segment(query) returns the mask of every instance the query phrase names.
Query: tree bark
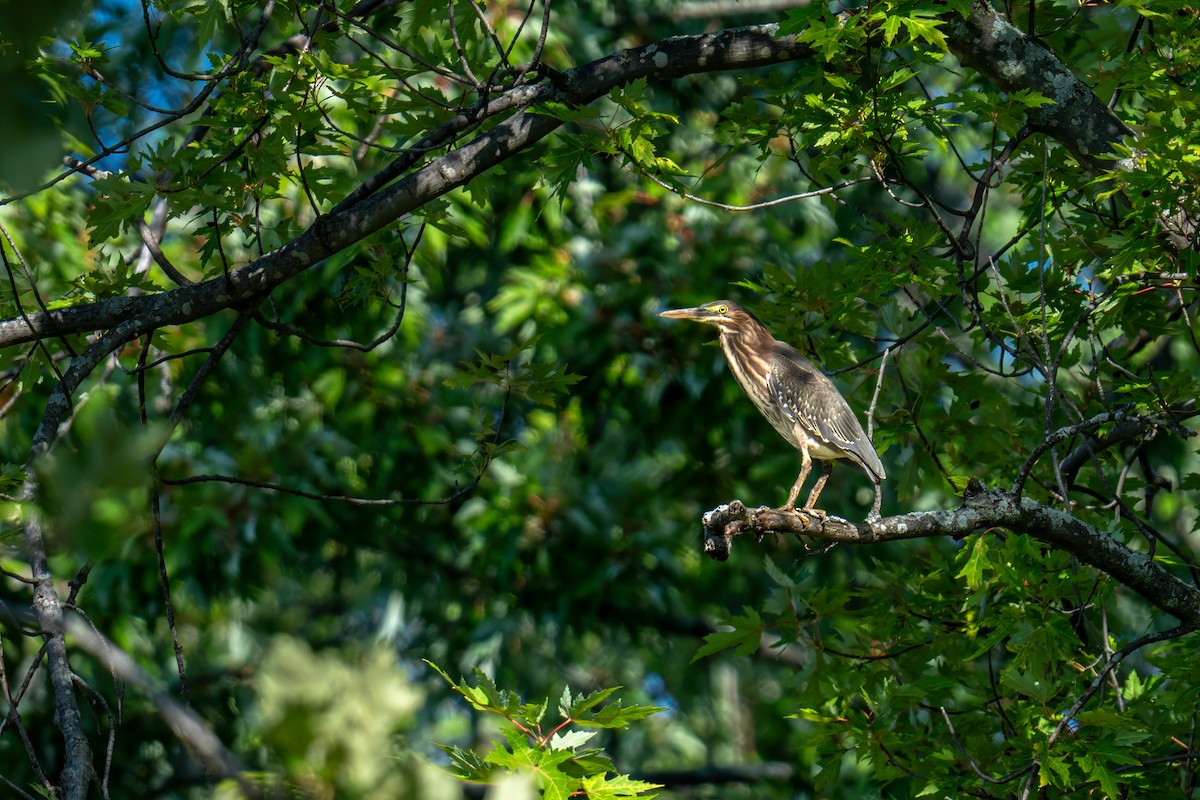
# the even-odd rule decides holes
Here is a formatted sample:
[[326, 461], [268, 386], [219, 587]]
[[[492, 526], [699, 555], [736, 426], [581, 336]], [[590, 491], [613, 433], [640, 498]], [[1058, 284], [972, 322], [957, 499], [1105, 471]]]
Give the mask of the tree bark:
[[186, 323], [248, 301], [454, 189], [539, 142], [564, 123], [535, 109], [540, 104], [585, 105], [637, 79], [665, 80], [691, 74], [755, 68], [808, 57], [812, 50], [795, 36], [776, 37], [777, 25], [764, 25], [691, 36], [680, 36], [614, 54], [563, 73], [560, 79], [513, 89], [510, 97], [490, 101], [479, 108], [481, 113], [514, 107], [523, 109], [488, 131], [355, 204], [322, 216], [298, 238], [225, 276], [149, 296], [122, 297], [0, 321], [0, 348], [32, 341], [38, 338], [107, 329], [126, 320], [139, 319], [136, 335], [157, 327]]
[[[463, 119], [516, 112], [495, 127], [381, 189], [339, 205], [293, 241], [240, 268], [210, 280], [148, 296], [120, 297], [0, 321], [0, 347], [29, 342], [38, 338], [107, 329], [128, 319], [140, 319], [139, 334], [152, 328], [189, 322], [250, 300], [280, 284], [536, 144], [564, 123], [535, 109], [542, 104], [586, 105], [637, 79], [660, 81], [700, 73], [758, 68], [812, 57], [812, 49], [796, 35], [778, 36], [778, 25], [770, 24], [672, 38], [608, 56], [537, 84], [520, 86], [473, 107]], [[965, 19], [955, 12], [944, 16], [950, 49], [961, 61], [1005, 91], [1031, 89], [1055, 101], [1029, 112], [1030, 124], [1054, 138], [1091, 170], [1110, 169], [1115, 162], [1105, 157], [1129, 130], [1049, 49], [1014, 27], [986, 3], [979, 2]], [[380, 171], [383, 178], [398, 177], [414, 159], [405, 152], [396, 158], [398, 169], [389, 166]], [[1188, 244], [1185, 231], [1175, 238], [1180, 247]]]
[[704, 552], [718, 562], [728, 559], [733, 538], [744, 534], [793, 533], [824, 541], [857, 544], [946, 536], [962, 538], [981, 530], [1003, 529], [1038, 539], [1102, 571], [1137, 592], [1152, 605], [1176, 617], [1186, 628], [1200, 628], [1200, 590], [1175, 576], [1147, 556], [1122, 545], [1102, 531], [1062, 511], [1004, 491], [969, 490], [962, 506], [956, 509], [909, 513], [857, 524], [835, 517], [822, 517], [793, 509], [749, 508], [737, 500], [711, 510], [702, 517]]

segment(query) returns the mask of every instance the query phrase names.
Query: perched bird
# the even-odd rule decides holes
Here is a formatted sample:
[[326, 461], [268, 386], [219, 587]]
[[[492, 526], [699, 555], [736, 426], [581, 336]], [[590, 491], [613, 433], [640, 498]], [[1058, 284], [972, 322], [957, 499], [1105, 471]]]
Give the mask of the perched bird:
[[849, 459], [867, 474], [874, 483], [875, 498], [868, 520], [878, 518], [882, 499], [880, 483], [886, 476], [882, 462], [851, 409], [829, 378], [790, 345], [775, 339], [759, 320], [739, 305], [725, 299], [696, 307], [663, 311], [661, 317], [693, 320], [717, 326], [721, 347], [737, 381], [766, 419], [802, 455], [802, 467], [784, 508], [794, 509], [798, 495], [811, 470], [813, 459], [822, 462], [822, 471], [808, 498], [803, 510], [825, 517], [814, 506], [831, 472], [834, 459]]

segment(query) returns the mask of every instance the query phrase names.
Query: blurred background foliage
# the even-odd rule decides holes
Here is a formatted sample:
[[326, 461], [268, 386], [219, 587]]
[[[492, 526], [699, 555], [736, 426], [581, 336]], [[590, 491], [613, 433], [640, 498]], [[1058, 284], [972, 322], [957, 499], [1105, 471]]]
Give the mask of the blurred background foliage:
[[[137, 343], [104, 364], [75, 399], [75, 416], [39, 472], [55, 573], [65, 583], [91, 563], [74, 604], [153, 674], [182, 692], [163, 598], [150, 497], [161, 491], [161, 542], [190, 702], [251, 768], [286, 779], [290, 792], [313, 797], [459, 797], [434, 742], [481, 746], [499, 730], [453, 697], [423, 658], [457, 676], [478, 668], [529, 699], [621, 685], [620, 697], [668, 710], [598, 740], [622, 771], [667, 784], [664, 797], [1008, 796], [976, 775], [964, 753], [998, 777], [1039, 756], [1052, 795], [1143, 794], [1194, 786], [1192, 761], [1163, 758], [1194, 750], [1198, 671], [1190, 639], [1142, 651], [1080, 719], [1084, 731], [1049, 754], [1038, 749], [1114, 648], [1167, 625], [1140, 596], [1018, 535], [838, 548], [811, 560], [797, 541], [740, 542], [727, 564], [702, 557], [699, 515], [722, 501], [780, 505], [800, 462], [740, 393], [708, 331], [659, 321], [659, 310], [730, 296], [832, 373], [860, 417], [874, 402], [874, 438], [888, 471], [883, 514], [953, 506], [967, 477], [1005, 488], [1048, 431], [1121, 406], [1152, 412], [1196, 397], [1195, 257], [1163, 251], [1152, 235], [1165, 204], [1194, 202], [1196, 151], [1195, 14], [1128, 3], [1081, 11], [1072, 3], [1038, 7], [1038, 34], [1104, 98], [1120, 87], [1116, 111], [1143, 133], [1139, 172], [1119, 177], [1132, 205], [1115, 220], [1111, 197], [1052, 140], [1023, 133], [968, 233], [980, 257], [958, 261], [916, 186], [945, 207], [967, 209], [983, 190], [973, 179], [1018, 132], [1036, 97], [1001, 96], [914, 26], [885, 50], [861, 41], [817, 42], [819, 56], [767, 69], [629, 86], [622, 102], [601, 101], [549, 141], [280, 286], [260, 311], [286, 328], [253, 323], [239, 335], [149, 471], [158, 431], [199, 363], [235, 320], [234, 310], [154, 334], [140, 400]], [[20, 258], [50, 306], [170, 286], [158, 269], [137, 269], [138, 238], [129, 221], [165, 196], [170, 220], [162, 250], [191, 279], [212, 278], [290, 240], [393, 156], [362, 141], [399, 148], [446, 119], [473, 96], [442, 73], [462, 71], [442, 3], [384, 4], [370, 24], [410, 50], [403, 56], [330, 12], [302, 3], [279, 3], [258, 52], [337, 20], [334, 29], [220, 84], [203, 140], [189, 139], [193, 114], [97, 161], [112, 178], [72, 177], [0, 207], [15, 290], [0, 300], [5, 318], [36, 306]], [[62, 24], [37, 64], [58, 124], [53, 158], [20, 138], [8, 143], [48, 177], [63, 152], [87, 159], [159, 118], [109, 86], [156, 106], [181, 107], [199, 85], [164, 76], [134, 6], [97, 1]], [[1158, 552], [1184, 576], [1195, 553], [1195, 445], [1166, 430], [1107, 451], [1083, 471], [1079, 513], [1137, 549], [1151, 549], [1144, 530], [1103, 503], [1118, 496], [1171, 542]], [[766, 20], [812, 31], [834, 19], [819, 6], [756, 14], [733, 3], [700, 17], [678, 2], [555, 3], [542, 59], [559, 70], [674, 35]], [[116, 723], [112, 796], [204, 797], [212, 787], [143, 697], [121, 691], [101, 665], [76, 655], [73, 668], [108, 701], [85, 701], [85, 725], [99, 744]], [[1, 352], [5, 493], [17, 494], [32, 436], [74, 337]], [[152, 5], [160, 56], [179, 72], [209, 71], [258, 20], [257, 3]], [[47, 683], [36, 677], [19, 709], [33, 749], [52, 773], [62, 754]], [[872, 496], [865, 476], [838, 466], [822, 501], [829, 513], [860, 519]], [[489, 35], [467, 3], [455, 4], [460, 49], [481, 76], [496, 62]], [[0, 773], [30, 793], [41, 783], [11, 726], [0, 738]], [[38, 641], [5, 627], [2, 653], [11, 690], [38, 656]], [[859, 178], [841, 191], [742, 213], [702, 204], [669, 190], [680, 185], [712, 202], [742, 206]], [[315, 494], [405, 500], [388, 506], [307, 497], [223, 481], [171, 483], [200, 475], [233, 476]], [[22, 574], [19, 503], [7, 502], [0, 565]], [[527, 7], [501, 1], [482, 9], [502, 41], [514, 35]], [[704, 637], [731, 620], [743, 647], [693, 662]], [[403, 315], [394, 336], [371, 351], [317, 345], [312, 339], [372, 341]], [[918, 22], [942, 11], [896, 1], [879, 12]], [[1045, 502], [1055, 481], [1048, 459], [1037, 467], [1028, 493]], [[540, 4], [511, 61], [533, 57]], [[778, 766], [725, 786], [724, 767]], [[1125, 49], [1143, 16], [1154, 36]], [[4, 597], [23, 598], [21, 583], [4, 580]], [[1185, 287], [1146, 276], [1185, 273]]]

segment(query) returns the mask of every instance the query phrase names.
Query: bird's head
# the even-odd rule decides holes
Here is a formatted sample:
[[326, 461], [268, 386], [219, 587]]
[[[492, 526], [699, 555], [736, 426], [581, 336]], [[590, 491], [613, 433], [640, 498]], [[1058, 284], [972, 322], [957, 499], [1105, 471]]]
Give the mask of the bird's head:
[[718, 300], [695, 307], [669, 310], [660, 313], [661, 318], [686, 319], [714, 325], [724, 334], [738, 334], [748, 332], [761, 326], [757, 319], [742, 307], [728, 300]]

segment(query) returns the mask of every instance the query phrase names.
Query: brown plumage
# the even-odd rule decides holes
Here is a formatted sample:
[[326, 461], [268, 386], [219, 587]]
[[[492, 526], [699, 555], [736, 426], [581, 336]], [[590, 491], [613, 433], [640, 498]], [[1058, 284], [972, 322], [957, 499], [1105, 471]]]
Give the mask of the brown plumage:
[[830, 474], [833, 460], [848, 459], [865, 472], [874, 484], [875, 498], [868, 520], [878, 517], [882, 497], [880, 483], [886, 476], [881, 460], [850, 407], [829, 378], [790, 345], [775, 339], [756, 317], [735, 303], [723, 300], [696, 307], [661, 312], [662, 317], [688, 319], [714, 325], [718, 328], [722, 350], [737, 381], [759, 410], [784, 439], [801, 452], [803, 465], [785, 506], [792, 509], [815, 460], [822, 462], [822, 471], [803, 509], [824, 516], [814, 506]]

